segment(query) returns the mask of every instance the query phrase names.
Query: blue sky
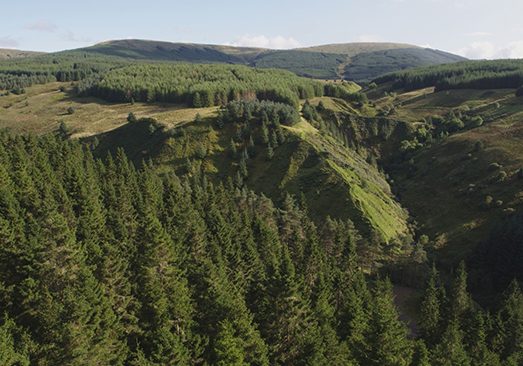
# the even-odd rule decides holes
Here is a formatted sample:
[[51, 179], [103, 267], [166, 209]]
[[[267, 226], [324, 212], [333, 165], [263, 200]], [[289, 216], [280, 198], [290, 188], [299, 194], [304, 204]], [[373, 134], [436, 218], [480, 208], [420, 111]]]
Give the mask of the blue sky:
[[45, 51], [52, 51], [82, 47], [110, 39], [135, 38], [171, 41], [268, 47], [273, 48], [288, 48], [321, 44], [363, 41], [380, 41], [403, 42], [445, 50], [473, 58], [523, 57], [523, 0], [324, 0], [320, 1], [268, 0], [261, 2], [233, 0], [138, 1], [132, 0], [91, 0], [82, 2], [59, 0], [23, 0], [4, 3], [0, 15], [0, 47]]

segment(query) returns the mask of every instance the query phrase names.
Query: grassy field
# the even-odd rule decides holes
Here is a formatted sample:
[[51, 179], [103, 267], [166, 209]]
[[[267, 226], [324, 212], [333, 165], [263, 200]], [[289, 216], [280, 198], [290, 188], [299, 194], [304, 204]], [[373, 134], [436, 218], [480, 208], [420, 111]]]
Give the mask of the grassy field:
[[[110, 103], [94, 98], [78, 98], [71, 96], [71, 86], [67, 83], [50, 83], [43, 85], [38, 85], [28, 88], [26, 94], [18, 95], [11, 94], [7, 96], [0, 97], [0, 128], [7, 128], [18, 133], [46, 133], [56, 130], [62, 121], [65, 123], [74, 137], [84, 137], [112, 130], [126, 123], [129, 112], [133, 112], [138, 117], [152, 117], [171, 127], [178, 124], [193, 121], [198, 112], [202, 117], [214, 115], [218, 107], [196, 109], [178, 105], [167, 104], [123, 103]], [[68, 114], [68, 108], [74, 108], [74, 114]], [[60, 91], [60, 87], [65, 87], [66, 91]]]

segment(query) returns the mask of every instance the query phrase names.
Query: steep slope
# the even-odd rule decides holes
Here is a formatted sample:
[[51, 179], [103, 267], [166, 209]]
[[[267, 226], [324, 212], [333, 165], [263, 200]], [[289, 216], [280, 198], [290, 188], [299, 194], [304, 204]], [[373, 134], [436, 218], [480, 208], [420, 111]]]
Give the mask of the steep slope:
[[[249, 157], [246, 164], [247, 175], [243, 180], [246, 186], [281, 203], [289, 193], [304, 199], [312, 216], [320, 222], [327, 216], [339, 219], [351, 219], [362, 234], [377, 237], [379, 241], [392, 242], [408, 234], [407, 214], [391, 194], [389, 185], [376, 168], [370, 165], [356, 153], [344, 147], [332, 138], [321, 134], [307, 122], [303, 120], [294, 126], [283, 126], [283, 141], [274, 151], [274, 155], [268, 158], [266, 146], [260, 140], [258, 126], [253, 131], [254, 146], [249, 148]], [[196, 174], [201, 170], [217, 181], [225, 182], [236, 176], [241, 164], [241, 152], [231, 153], [230, 145], [237, 134], [236, 124], [227, 124], [222, 128], [217, 128], [214, 119], [210, 118], [202, 121], [183, 125], [173, 129], [165, 128], [161, 122], [146, 120], [133, 124], [128, 124], [97, 137], [96, 153], [103, 156], [108, 151], [115, 153], [118, 147], [123, 147], [127, 155], [137, 163], [151, 158], [165, 170], [173, 169], [180, 174]], [[241, 151], [239, 142], [237, 148]]]
[[345, 55], [345, 59], [338, 65], [338, 77], [348, 80], [364, 81], [368, 81], [381, 75], [388, 73], [417, 67], [452, 63], [466, 60], [463, 57], [437, 50], [399, 43], [387, 43], [379, 42], [373, 43], [365, 42], [343, 43], [309, 47], [297, 50], [309, 52], [318, 52], [330, 54]]
[[[395, 188], [402, 203], [417, 221], [421, 232], [429, 234], [436, 259], [451, 268], [463, 257], [476, 262], [481, 248], [497, 225], [523, 210], [523, 106], [514, 89], [492, 89], [492, 85], [518, 85], [521, 67], [520, 61], [497, 61], [493, 62], [471, 62], [402, 73], [378, 79], [382, 84], [369, 92], [377, 109], [383, 118], [400, 120], [411, 126], [411, 133], [397, 146], [398, 152], [387, 163], [388, 171], [395, 180]], [[434, 86], [444, 84], [454, 89], [437, 91]], [[486, 266], [477, 270], [477, 276], [485, 275]], [[500, 247], [504, 239], [496, 239]], [[476, 89], [469, 89], [473, 84]]]
[[344, 69], [344, 78], [349, 80], [368, 81], [373, 79], [381, 75], [396, 71], [431, 65], [436, 65], [452, 63], [466, 60], [463, 57], [437, 50], [420, 48], [395, 48], [397, 49], [381, 50], [370, 52], [363, 52], [351, 57]]

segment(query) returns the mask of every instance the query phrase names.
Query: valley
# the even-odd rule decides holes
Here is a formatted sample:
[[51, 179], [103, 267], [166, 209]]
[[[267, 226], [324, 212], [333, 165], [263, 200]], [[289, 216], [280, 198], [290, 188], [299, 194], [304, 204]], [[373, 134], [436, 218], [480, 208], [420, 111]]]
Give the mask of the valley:
[[523, 159], [523, 61], [467, 61], [450, 53], [402, 44], [382, 43], [340, 44], [285, 50], [131, 40], [108, 41], [86, 48], [0, 61], [0, 240], [0, 305], [7, 315], [0, 323], [0, 340], [14, 361], [24, 365], [45, 364], [150, 366], [155, 365], [363, 365], [512, 366], [523, 360], [523, 353], [511, 343], [522, 324], [522, 273]]

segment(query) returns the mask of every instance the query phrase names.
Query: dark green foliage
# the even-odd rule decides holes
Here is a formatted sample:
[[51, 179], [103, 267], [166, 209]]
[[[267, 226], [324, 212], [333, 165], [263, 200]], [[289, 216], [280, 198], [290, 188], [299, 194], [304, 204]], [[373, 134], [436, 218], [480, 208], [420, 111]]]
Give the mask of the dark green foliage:
[[278, 68], [291, 71], [301, 76], [322, 79], [338, 79], [337, 69], [340, 64], [345, 61], [346, 56], [341, 54], [313, 52], [297, 50], [271, 50], [271, 51], [263, 53], [255, 59], [252, 63], [255, 67], [272, 68]]
[[348, 87], [344, 85], [344, 83], [340, 84], [336, 83], [327, 83], [324, 87], [324, 94], [327, 96], [339, 98], [343, 99], [347, 101], [361, 103], [366, 103], [368, 99], [367, 98], [366, 94], [359, 92], [353, 93]]
[[270, 100], [297, 106], [299, 98], [307, 98], [323, 95], [322, 83], [301, 78], [289, 72], [278, 70], [253, 69], [245, 66], [217, 65], [151, 64], [141, 64], [111, 70], [100, 77], [83, 81], [76, 87], [78, 94], [97, 96], [110, 101], [123, 102], [133, 100], [145, 102], [162, 102], [185, 103], [196, 108], [225, 105], [230, 101], [241, 100]]
[[438, 50], [420, 48], [407, 47], [397, 49], [383, 50], [371, 52], [364, 52], [351, 57], [350, 62], [345, 68], [344, 73], [345, 78], [349, 80], [364, 81], [371, 80], [381, 75], [396, 71], [431, 65], [447, 64], [465, 60], [462, 57]]
[[472, 61], [422, 68], [415, 70], [405, 71], [389, 74], [376, 79], [377, 83], [393, 82], [393, 88], [397, 89], [401, 88], [409, 90], [419, 89], [426, 87], [435, 86], [437, 90], [462, 89], [480, 89], [519, 88], [523, 83], [523, 62], [520, 60], [497, 60], [495, 61]]
[[424, 339], [426, 339], [429, 345], [433, 345], [436, 341], [441, 333], [443, 310], [444, 310], [445, 300], [443, 297], [444, 291], [441, 287], [439, 276], [435, 266], [433, 266], [431, 273], [426, 286], [420, 306], [420, 324], [419, 324], [421, 333]]
[[70, 51], [61, 53], [44, 55], [0, 62], [0, 90], [12, 90], [16, 93], [22, 93], [25, 87], [28, 87], [34, 84], [42, 84], [50, 82], [59, 81], [64, 82], [81, 80], [93, 75], [104, 72], [114, 67], [122, 66], [127, 63], [125, 60], [104, 56], [92, 55], [77, 51]]
[[15, 336], [17, 332], [16, 325], [10, 318], [5, 318], [0, 326], [0, 364], [7, 366], [28, 366], [30, 363], [29, 359], [22, 348], [19, 340], [15, 342]]
[[231, 141], [238, 166], [236, 182], [215, 185], [196, 168], [198, 160], [189, 161], [191, 174], [180, 176], [159, 171], [151, 162], [135, 168], [120, 149], [100, 161], [93, 157], [89, 146], [57, 136], [31, 137], [0, 133], [0, 309], [0, 362], [7, 365], [262, 365], [482, 365], [515, 364], [522, 362], [523, 297], [516, 282], [509, 287], [497, 312], [491, 317], [471, 303], [464, 264], [456, 270], [447, 305], [441, 281], [433, 268], [421, 305], [421, 340], [411, 340], [394, 304], [393, 287], [389, 280], [368, 281], [360, 267], [358, 251], [368, 249], [352, 223], [326, 219], [319, 230], [308, 216], [304, 198], [299, 202], [287, 195], [278, 209], [270, 200], [245, 189], [249, 165], [258, 158], [248, 148], [258, 149], [262, 126], [267, 128], [270, 140], [279, 141], [280, 121], [288, 124], [287, 113], [298, 113], [290, 106], [266, 102], [236, 102], [229, 115], [226, 108], [222, 111], [228, 122], [239, 126], [238, 141]]
[[516, 91], [516, 97], [520, 97], [523, 96], [523, 86], [520, 86]]
[[137, 119], [133, 112], [130, 112], [128, 115], [127, 120], [129, 123], [133, 123], [137, 122]]
[[227, 104], [222, 110], [222, 119], [226, 122], [237, 122], [241, 119], [245, 119], [245, 116], [248, 116], [247, 120], [243, 122], [249, 122], [253, 118], [257, 120], [265, 120], [265, 128], [270, 127], [278, 128], [280, 123], [288, 125], [292, 125], [298, 122], [300, 118], [297, 110], [285, 104], [266, 101], [235, 101]]
[[432, 352], [432, 365], [437, 366], [468, 366], [472, 364], [463, 344], [463, 334], [459, 328], [459, 324], [455, 321], [451, 321], [447, 328], [443, 334], [441, 340]]
[[368, 330], [368, 334], [370, 346], [368, 365], [388, 365], [409, 366], [412, 356], [411, 344], [407, 338], [407, 331], [406, 327], [400, 320], [393, 301], [392, 286], [389, 280], [378, 280], [375, 286], [374, 293], [374, 301], [371, 308], [370, 321], [370, 326]]

